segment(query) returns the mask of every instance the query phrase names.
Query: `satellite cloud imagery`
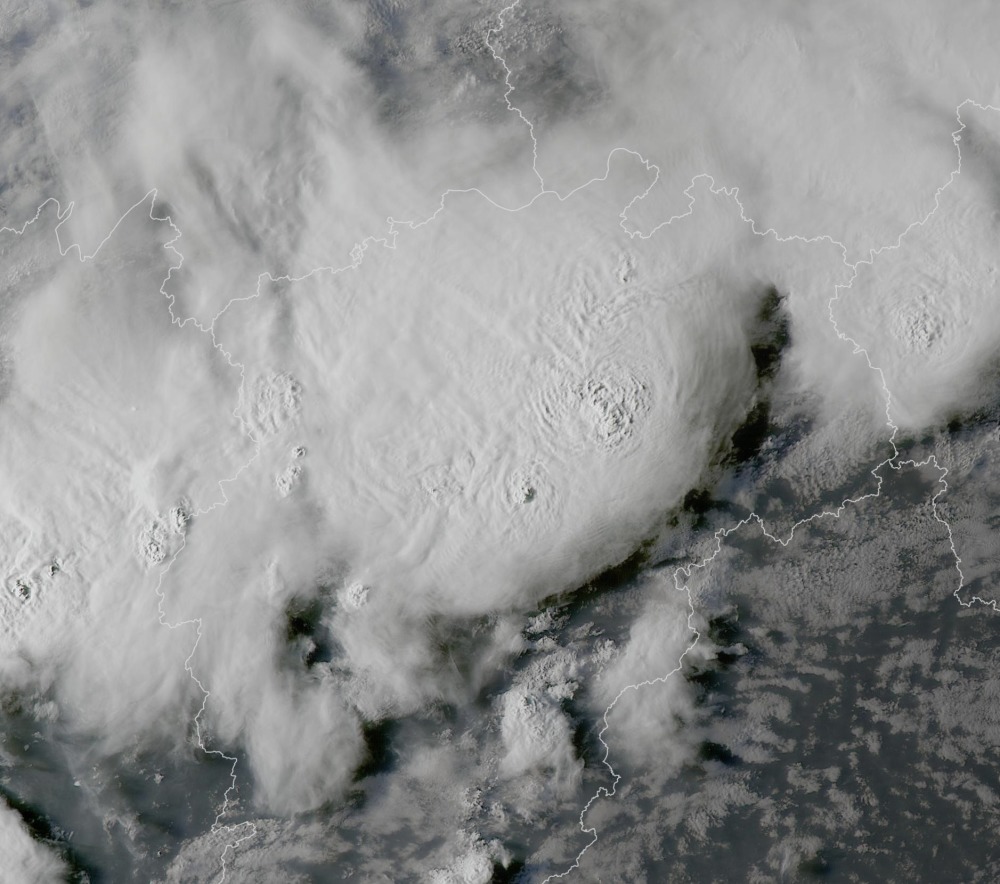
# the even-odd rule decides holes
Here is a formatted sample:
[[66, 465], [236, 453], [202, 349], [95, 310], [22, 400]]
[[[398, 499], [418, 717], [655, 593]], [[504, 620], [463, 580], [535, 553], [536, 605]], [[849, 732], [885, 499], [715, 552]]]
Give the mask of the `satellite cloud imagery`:
[[987, 2], [807, 0], [500, 0], [0, 0], [0, 884], [423, 882], [430, 884], [677, 884], [1000, 881], [1000, 538], [1000, 5]]

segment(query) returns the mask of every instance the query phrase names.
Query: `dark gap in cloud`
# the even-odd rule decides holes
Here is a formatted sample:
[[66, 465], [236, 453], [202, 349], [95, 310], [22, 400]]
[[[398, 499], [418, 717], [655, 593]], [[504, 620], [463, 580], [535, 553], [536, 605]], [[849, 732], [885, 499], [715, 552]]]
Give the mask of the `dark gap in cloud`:
[[[695, 688], [695, 703], [713, 720], [729, 718], [731, 699], [739, 694], [739, 682], [753, 667], [752, 642], [740, 623], [738, 609], [732, 608], [718, 614], [709, 616], [707, 625], [703, 632], [703, 640], [718, 650], [700, 665], [685, 667], [684, 679]], [[718, 763], [730, 767], [740, 764], [742, 760], [725, 741], [710, 737], [698, 748], [698, 761]]]
[[729, 450], [723, 461], [724, 466], [740, 469], [748, 465], [760, 456], [767, 440], [774, 434], [770, 392], [775, 377], [780, 369], [783, 357], [791, 344], [789, 321], [783, 297], [774, 286], [768, 286], [758, 298], [759, 303], [755, 320], [750, 330], [750, 349], [756, 372], [756, 392], [755, 399], [742, 423], [731, 436]]
[[739, 658], [726, 651], [744, 637], [740, 626], [739, 609], [734, 607], [731, 611], [711, 617], [708, 622], [707, 636], [710, 641], [721, 649], [715, 657], [722, 662]]
[[803, 860], [798, 865], [797, 870], [800, 875], [808, 879], [817, 879], [828, 878], [836, 873], [837, 868], [833, 860], [834, 851], [826, 850], [820, 850], [813, 856]]
[[525, 872], [526, 865], [523, 859], [513, 859], [505, 866], [498, 862], [494, 862], [493, 870], [490, 880], [490, 884], [513, 884], [525, 880], [523, 873]]
[[699, 700], [703, 700], [718, 692], [724, 683], [718, 668], [711, 666], [704, 666], [685, 673], [685, 680], [698, 688]]
[[[68, 884], [99, 884], [106, 879], [96, 867], [86, 862], [55, 827], [43, 811], [20, 798], [5, 786], [0, 785], [0, 798], [17, 814], [32, 837], [37, 841], [56, 852], [68, 867], [66, 876], [63, 880]], [[0, 857], [0, 872], [2, 872], [2, 857]]]
[[742, 761], [730, 748], [720, 743], [706, 740], [699, 747], [697, 756], [700, 762], [710, 764], [719, 764], [725, 767], [732, 767], [740, 765]]
[[685, 512], [696, 516], [698, 520], [705, 521], [701, 518], [713, 509], [717, 508], [722, 505], [719, 501], [715, 501], [712, 497], [710, 491], [703, 488], [694, 488], [687, 492], [682, 501], [681, 509]]
[[551, 595], [542, 599], [537, 606], [526, 612], [533, 615], [545, 612], [559, 613], [560, 616], [567, 617], [576, 614], [585, 606], [591, 602], [596, 593], [591, 582], [587, 581], [568, 591]]
[[[804, 411], [802, 402], [788, 400], [782, 375], [783, 362], [792, 342], [785, 296], [774, 286], [763, 286], [755, 293], [757, 312], [748, 327], [747, 344], [755, 370], [755, 389], [746, 402], [742, 421], [733, 431], [721, 437], [700, 478], [687, 492], [678, 505], [665, 514], [653, 564], [661, 564], [682, 553], [700, 535], [731, 525], [750, 515], [752, 508], [770, 524], [815, 503], [810, 500], [803, 500], [789, 479], [781, 475], [780, 461], [814, 431], [814, 417]], [[752, 499], [741, 492], [752, 489]], [[852, 483], [850, 493], [854, 493], [859, 486]], [[858, 476], [864, 481], [864, 470]]]
[[751, 408], [743, 422], [732, 435], [730, 452], [726, 459], [727, 465], [738, 467], [747, 465], [759, 455], [770, 433], [771, 425], [771, 415], [770, 402], [765, 399], [756, 402]]
[[303, 636], [312, 636], [320, 627], [322, 621], [323, 605], [320, 599], [293, 599], [286, 608], [285, 617], [286, 621], [285, 634], [286, 641], [292, 642]]
[[773, 379], [780, 367], [783, 356], [792, 343], [789, 328], [790, 322], [785, 304], [785, 299], [774, 286], [769, 286], [761, 298], [750, 346], [757, 372], [758, 384]]
[[638, 577], [647, 570], [651, 563], [651, 552], [654, 541], [650, 539], [642, 542], [632, 554], [617, 564], [599, 573], [585, 584], [583, 588], [584, 592], [591, 595], [613, 592], [633, 584]]
[[679, 511], [673, 514], [668, 522], [671, 527], [677, 527], [680, 523], [682, 515], [693, 516], [690, 527], [695, 531], [707, 527], [709, 523], [708, 516], [713, 513], [726, 515], [732, 511], [731, 506], [727, 501], [713, 497], [713, 492], [703, 487], [693, 488], [685, 494]]
[[1000, 425], [1000, 415], [991, 409], [978, 409], [973, 412], [955, 415], [948, 420], [945, 426], [946, 432], [951, 436], [957, 436], [970, 432], [979, 432], [985, 429], [996, 430]]
[[[679, 506], [672, 509], [663, 520], [663, 533], [657, 540], [661, 546], [666, 539], [670, 549], [679, 552], [688, 546], [681, 541], [679, 547], [670, 538], [677, 540], [692, 533], [710, 532], [724, 523], [731, 524], [746, 515], [742, 507], [736, 507], [722, 496], [717, 496], [720, 489], [719, 481], [721, 476], [717, 468], [710, 467], [699, 485], [690, 489], [684, 496]], [[662, 551], [653, 553], [651, 566], [658, 566], [674, 561], [672, 556], [663, 556]]]
[[378, 721], [370, 721], [362, 723], [362, 731], [366, 752], [366, 759], [356, 770], [353, 778], [355, 783], [380, 774], [388, 774], [395, 770], [398, 764], [398, 753], [392, 744], [401, 731], [400, 723], [392, 718]]
[[176, 221], [177, 217], [177, 213], [175, 208], [172, 203], [167, 200], [162, 198], [158, 193], [153, 202], [150, 210], [151, 214], [154, 219], [164, 219], [168, 217]]
[[339, 644], [334, 638], [325, 621], [326, 602], [322, 597], [306, 599], [297, 598], [290, 601], [286, 607], [284, 634], [286, 643], [292, 652], [295, 660], [308, 668], [333, 661], [338, 654]]
[[[590, 770], [600, 765], [604, 756], [604, 747], [598, 737], [598, 733], [603, 724], [600, 718], [595, 719], [590, 715], [585, 714], [582, 704], [569, 702], [563, 707], [570, 717], [573, 728], [572, 733], [572, 744], [575, 756], [584, 762], [585, 769]], [[578, 713], [573, 712], [579, 706]]]

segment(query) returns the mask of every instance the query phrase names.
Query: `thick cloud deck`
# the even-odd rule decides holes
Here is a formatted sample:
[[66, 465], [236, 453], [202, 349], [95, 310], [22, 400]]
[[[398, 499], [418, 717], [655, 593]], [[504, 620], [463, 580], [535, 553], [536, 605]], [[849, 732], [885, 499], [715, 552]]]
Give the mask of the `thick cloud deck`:
[[[954, 560], [967, 539], [969, 592], [992, 595], [988, 491], [997, 406], [995, 280], [998, 114], [964, 99], [991, 95], [998, 74], [987, 13], [892, 3], [880, 11], [718, 3], [486, 5], [247, 1], [185, 11], [142, 4], [25, 5], [1, 17], [0, 244], [0, 732], [3, 778], [0, 836], [25, 877], [95, 874], [169, 880], [375, 878], [447, 881], [541, 880], [585, 857], [583, 875], [664, 881], [709, 847], [714, 825], [735, 825], [776, 745], [791, 758], [797, 737], [763, 732], [793, 704], [754, 681], [780, 678], [801, 694], [796, 645], [777, 634], [789, 598], [809, 609], [798, 626], [814, 638], [803, 663], [838, 685], [852, 662], [823, 644], [932, 607], [926, 593], [958, 589]], [[821, 867], [823, 839], [788, 808], [767, 803], [754, 880]], [[786, 547], [724, 533], [754, 509], [782, 539], [799, 519], [837, 506], [854, 514], [831, 527], [818, 517]], [[826, 792], [845, 819], [862, 820], [833, 761], [823, 770], [791, 765], [788, 783]], [[941, 457], [912, 470], [895, 470], [887, 416], [899, 448]], [[741, 743], [721, 697], [764, 735]], [[972, 779], [965, 813], [993, 806], [987, 787]], [[892, 590], [872, 602], [863, 577], [878, 566]], [[912, 648], [947, 642], [928, 619]], [[894, 525], [907, 534], [905, 549], [879, 538]], [[946, 461], [958, 479], [946, 496], [938, 478]], [[679, 583], [674, 566], [712, 559]], [[989, 653], [977, 650], [973, 672], [990, 671]]]
[[231, 410], [240, 377], [200, 331], [173, 327], [160, 286], [177, 256], [163, 247], [175, 234], [167, 223], [150, 221], [148, 200], [128, 214], [92, 260], [81, 263], [72, 249], [61, 259], [53, 232], [55, 209], [50, 205], [22, 236], [3, 234], [9, 265], [19, 271], [8, 283], [22, 300], [11, 316], [7, 338], [8, 387], [0, 407], [8, 426], [0, 451], [3, 480], [2, 518], [9, 543], [4, 546], [3, 580], [21, 591], [4, 594], [4, 671], [14, 679], [28, 667], [46, 684], [58, 674], [59, 696], [114, 744], [126, 742], [170, 709], [190, 688], [189, 681], [165, 662], [183, 660], [183, 641], [157, 625], [155, 589], [161, 564], [181, 547], [186, 520], [178, 514], [223, 500], [218, 480], [234, 472], [253, 449], [240, 438]]
[[67, 876], [68, 870], [57, 854], [41, 845], [38, 841], [34, 840], [15, 813], [4, 803], [0, 803], [0, 850], [3, 856], [4, 874], [12, 881], [52, 881]]
[[985, 405], [995, 394], [996, 347], [1000, 329], [995, 313], [1000, 291], [997, 287], [998, 232], [995, 181], [1000, 114], [967, 106], [962, 109], [963, 130], [958, 143], [962, 151], [962, 170], [941, 194], [937, 211], [923, 224], [910, 231], [897, 249], [885, 252], [872, 263], [863, 265], [853, 285], [840, 298], [833, 312], [840, 328], [869, 352], [873, 364], [881, 368], [892, 397], [892, 416], [908, 429], [928, 426]]

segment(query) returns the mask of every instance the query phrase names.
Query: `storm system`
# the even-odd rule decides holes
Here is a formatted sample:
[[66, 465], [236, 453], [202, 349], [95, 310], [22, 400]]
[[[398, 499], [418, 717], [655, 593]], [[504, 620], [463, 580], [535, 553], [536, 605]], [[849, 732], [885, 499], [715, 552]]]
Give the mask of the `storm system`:
[[997, 881], [1000, 644], [994, 635], [1000, 493], [997, 266], [1000, 255], [1000, 16], [989, 4], [656, 2], [481, 3], [245, 0], [207, 3], [13, 0], [0, 7], [0, 631], [0, 882], [544, 882]]

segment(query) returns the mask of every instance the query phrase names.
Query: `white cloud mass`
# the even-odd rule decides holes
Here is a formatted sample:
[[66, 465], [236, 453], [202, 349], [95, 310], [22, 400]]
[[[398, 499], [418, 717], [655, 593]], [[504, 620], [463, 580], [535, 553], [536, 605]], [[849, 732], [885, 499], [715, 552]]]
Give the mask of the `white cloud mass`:
[[[699, 844], [752, 793], [730, 768], [768, 764], [798, 738], [778, 734], [807, 683], [769, 673], [775, 694], [753, 682], [754, 641], [788, 667], [796, 658], [760, 624], [738, 639], [720, 627], [749, 576], [724, 570], [693, 574], [695, 614], [671, 577], [677, 562], [701, 561], [752, 506], [779, 527], [879, 488], [869, 469], [889, 455], [886, 390], [900, 448], [948, 458], [960, 481], [991, 474], [987, 424], [997, 409], [996, 241], [998, 146], [996, 15], [948, 6], [706, 3], [550, 4], [352, 3], [67, 4], [17, 1], [0, 10], [0, 499], [0, 786], [53, 817], [63, 854], [41, 847], [9, 807], [0, 807], [0, 849], [26, 881], [88, 872], [164, 880], [268, 880], [351, 872], [366, 880], [535, 881], [574, 862], [579, 810], [609, 779], [603, 748], [633, 785], [594, 806], [595, 820], [631, 835], [587, 855], [600, 875], [656, 878], [668, 823]], [[768, 822], [757, 876], [815, 861], [822, 841]], [[773, 599], [850, 569], [847, 552], [823, 575], [772, 560], [755, 575], [774, 618], [793, 617]], [[974, 548], [977, 592], [991, 579], [986, 507], [946, 501]], [[874, 622], [855, 581], [815, 603], [832, 630]], [[739, 680], [755, 737], [739, 745], [711, 705]], [[936, 504], [934, 464], [898, 478], [900, 508]], [[794, 773], [793, 788], [826, 789], [843, 823], [857, 804], [836, 775]], [[643, 826], [628, 820], [693, 771], [706, 771], [700, 805], [677, 788]], [[914, 530], [937, 552], [927, 570], [956, 579], [940, 518]], [[824, 625], [805, 617], [812, 677], [823, 667]], [[968, 790], [994, 803], [978, 779]]]
[[0, 853], [3, 857], [3, 872], [5, 879], [13, 884], [33, 884], [33, 882], [57, 880], [65, 876], [68, 870], [57, 854], [46, 848], [31, 836], [15, 812], [5, 804], [0, 803]]

